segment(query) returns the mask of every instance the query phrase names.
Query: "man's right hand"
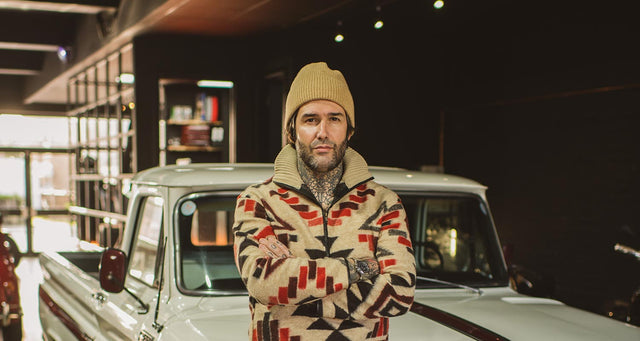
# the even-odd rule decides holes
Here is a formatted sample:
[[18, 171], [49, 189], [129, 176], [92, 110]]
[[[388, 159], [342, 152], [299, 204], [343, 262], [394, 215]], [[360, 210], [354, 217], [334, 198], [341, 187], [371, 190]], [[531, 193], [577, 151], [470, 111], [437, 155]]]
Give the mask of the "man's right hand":
[[259, 247], [262, 252], [267, 256], [275, 259], [280, 258], [292, 258], [294, 257], [290, 250], [283, 244], [274, 236], [268, 236], [259, 240]]

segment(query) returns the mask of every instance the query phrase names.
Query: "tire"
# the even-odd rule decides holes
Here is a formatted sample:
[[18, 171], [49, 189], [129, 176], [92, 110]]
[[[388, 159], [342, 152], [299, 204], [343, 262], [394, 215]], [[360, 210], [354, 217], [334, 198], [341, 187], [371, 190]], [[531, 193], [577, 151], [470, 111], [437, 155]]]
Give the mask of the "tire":
[[21, 341], [22, 339], [23, 334], [22, 327], [22, 321], [20, 318], [18, 321], [13, 323], [8, 326], [2, 328], [2, 331], [3, 341]]

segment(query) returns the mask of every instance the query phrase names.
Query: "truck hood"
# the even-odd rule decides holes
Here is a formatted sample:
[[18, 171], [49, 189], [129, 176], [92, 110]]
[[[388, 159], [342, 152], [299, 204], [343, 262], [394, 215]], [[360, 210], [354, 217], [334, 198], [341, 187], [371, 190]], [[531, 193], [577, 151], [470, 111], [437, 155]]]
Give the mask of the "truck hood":
[[508, 288], [485, 289], [481, 295], [458, 289], [446, 290], [417, 290], [412, 311], [398, 318], [390, 319], [390, 340], [418, 340], [422, 339], [469, 340], [473, 338], [465, 335], [470, 332], [480, 336], [479, 330], [484, 332], [487, 338], [478, 337], [477, 340], [496, 340], [498, 336], [503, 339], [523, 341], [530, 340], [561, 340], [565, 341], [580, 340], [640, 340], [640, 328], [582, 310], [570, 307], [556, 300], [521, 295]]
[[169, 321], [165, 323], [165, 327], [159, 340], [179, 340], [192, 341], [207, 340], [234, 341], [247, 340], [250, 323], [249, 304], [247, 296], [225, 296], [213, 298], [207, 297], [201, 298], [193, 305], [194, 298], [188, 298], [181, 302], [174, 302], [176, 309]]
[[[402, 316], [390, 319], [390, 340], [489, 340], [515, 340], [519, 341], [538, 340], [588, 341], [593, 340], [640, 340], [640, 328], [592, 313], [570, 307], [558, 301], [521, 295], [508, 288], [483, 289], [483, 294], [479, 295], [460, 289], [443, 289], [417, 290], [413, 310]], [[247, 296], [236, 296], [211, 299], [200, 299], [198, 303], [182, 310], [176, 311], [174, 316], [166, 324], [160, 339], [209, 340], [227, 340], [232, 341], [247, 340], [250, 320]]]

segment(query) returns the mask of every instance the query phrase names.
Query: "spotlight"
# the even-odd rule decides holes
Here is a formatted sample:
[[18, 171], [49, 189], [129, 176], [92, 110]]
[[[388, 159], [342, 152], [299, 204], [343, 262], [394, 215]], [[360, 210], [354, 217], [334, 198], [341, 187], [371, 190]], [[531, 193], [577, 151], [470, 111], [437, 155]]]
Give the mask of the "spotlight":
[[433, 3], [433, 7], [436, 9], [441, 9], [444, 5], [444, 1], [442, 0], [437, 0]]
[[344, 39], [345, 38], [343, 34], [341, 33], [342, 29], [341, 30], [342, 22], [343, 21], [338, 21], [337, 23], [337, 27], [335, 36], [334, 37], [334, 41], [337, 43], [341, 43]]
[[57, 55], [60, 61], [64, 63], [68, 62], [70, 55], [70, 48], [68, 47], [59, 46], [57, 50]]
[[384, 23], [381, 16], [381, 8], [380, 6], [376, 6], [376, 15], [373, 27], [377, 30], [381, 29], [384, 25]]

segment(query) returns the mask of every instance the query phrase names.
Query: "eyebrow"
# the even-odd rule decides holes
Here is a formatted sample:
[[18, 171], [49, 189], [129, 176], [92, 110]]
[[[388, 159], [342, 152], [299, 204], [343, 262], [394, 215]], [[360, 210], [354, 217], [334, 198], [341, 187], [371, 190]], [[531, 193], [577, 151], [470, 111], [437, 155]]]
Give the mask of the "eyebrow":
[[[313, 112], [306, 112], [301, 114], [301, 118], [316, 116], [319, 116], [319, 114], [315, 112], [311, 111]], [[342, 116], [346, 117], [346, 114], [341, 112], [332, 112], [328, 115], [332, 117], [338, 116]]]

